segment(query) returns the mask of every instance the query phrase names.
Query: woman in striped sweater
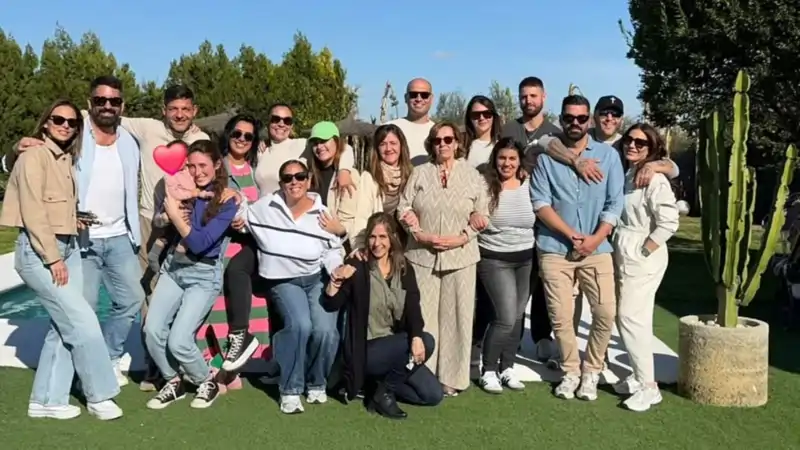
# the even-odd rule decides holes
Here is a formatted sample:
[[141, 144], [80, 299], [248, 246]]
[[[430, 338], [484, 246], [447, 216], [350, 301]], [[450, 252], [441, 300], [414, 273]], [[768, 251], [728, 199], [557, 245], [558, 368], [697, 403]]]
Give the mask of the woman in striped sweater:
[[504, 385], [513, 390], [520, 390], [525, 387], [515, 376], [512, 367], [518, 345], [529, 295], [530, 276], [532, 268], [535, 218], [530, 199], [528, 178], [524, 176], [521, 164], [525, 150], [511, 138], [503, 138], [494, 146], [484, 175], [488, 189], [490, 216], [489, 225], [478, 237], [481, 259], [477, 266], [477, 272], [494, 311], [493, 318], [485, 334], [482, 347], [483, 372], [480, 381], [481, 388], [490, 393], [501, 393]]

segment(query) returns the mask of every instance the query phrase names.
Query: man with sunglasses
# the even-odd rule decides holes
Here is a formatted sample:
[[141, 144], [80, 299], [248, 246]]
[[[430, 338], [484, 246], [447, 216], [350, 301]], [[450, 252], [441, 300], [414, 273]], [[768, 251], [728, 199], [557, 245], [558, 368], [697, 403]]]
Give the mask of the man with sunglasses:
[[428, 161], [429, 157], [424, 144], [435, 122], [430, 119], [429, 113], [432, 106], [434, 97], [431, 84], [423, 78], [415, 78], [408, 83], [405, 95], [405, 100], [407, 107], [407, 113], [406, 117], [393, 120], [387, 123], [396, 125], [402, 130], [408, 144], [411, 162], [415, 167]]
[[[615, 284], [611, 245], [608, 240], [622, 212], [624, 179], [621, 161], [616, 150], [608, 144], [596, 141], [589, 135], [590, 107], [588, 100], [579, 94], [563, 98], [560, 120], [563, 131], [559, 138], [576, 158], [585, 157], [594, 159], [607, 176], [597, 183], [586, 183], [578, 177], [572, 168], [557, 161], [547, 154], [540, 155], [532, 174], [531, 195], [534, 210], [539, 220], [537, 243], [539, 264], [549, 315], [562, 359], [561, 367], [565, 375], [555, 390], [556, 397], [570, 399], [576, 396], [585, 400], [596, 400], [600, 374], [604, 368], [604, 359], [610, 339], [616, 313]], [[592, 308], [592, 326], [589, 333], [586, 359], [581, 366], [574, 323], [575, 301], [573, 288], [576, 280]]]

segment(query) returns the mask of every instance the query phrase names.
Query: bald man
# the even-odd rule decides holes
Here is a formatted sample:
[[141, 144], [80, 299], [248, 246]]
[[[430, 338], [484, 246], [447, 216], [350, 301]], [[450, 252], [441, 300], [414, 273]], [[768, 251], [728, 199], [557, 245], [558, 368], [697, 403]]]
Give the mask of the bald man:
[[428, 161], [428, 155], [424, 147], [424, 142], [435, 122], [430, 119], [429, 114], [434, 98], [431, 83], [422, 78], [415, 78], [408, 83], [404, 97], [407, 107], [407, 114], [404, 118], [400, 118], [387, 122], [398, 126], [403, 132], [408, 143], [412, 165], [417, 166]]

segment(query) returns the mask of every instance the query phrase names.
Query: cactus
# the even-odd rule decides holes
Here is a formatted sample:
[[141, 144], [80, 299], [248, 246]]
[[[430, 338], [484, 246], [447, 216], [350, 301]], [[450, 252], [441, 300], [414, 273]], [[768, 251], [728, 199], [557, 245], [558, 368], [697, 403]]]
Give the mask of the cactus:
[[706, 262], [714, 282], [718, 304], [717, 320], [720, 326], [735, 327], [738, 323], [738, 308], [751, 302], [760, 286], [761, 277], [774, 253], [785, 218], [783, 212], [798, 155], [793, 144], [787, 148], [781, 178], [776, 190], [768, 225], [763, 237], [755, 262], [751, 268], [749, 248], [752, 242], [753, 226], [753, 214], [757, 187], [754, 169], [746, 165], [747, 140], [750, 123], [749, 118], [749, 96], [750, 80], [746, 72], [740, 71], [736, 79], [733, 116], [732, 145], [729, 151], [724, 148], [724, 129], [720, 120], [720, 113], [715, 111], [701, 118], [698, 139], [697, 163], [700, 192], [702, 238]]

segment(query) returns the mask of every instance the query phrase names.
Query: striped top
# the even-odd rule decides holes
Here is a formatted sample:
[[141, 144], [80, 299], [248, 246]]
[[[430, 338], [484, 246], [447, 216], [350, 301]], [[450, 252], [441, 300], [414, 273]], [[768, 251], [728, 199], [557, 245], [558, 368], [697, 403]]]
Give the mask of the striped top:
[[526, 178], [520, 187], [512, 190], [504, 190], [500, 192], [497, 208], [491, 214], [488, 227], [478, 236], [478, 243], [481, 249], [499, 253], [507, 253], [523, 251], [532, 249], [535, 241], [533, 228], [535, 221], [535, 216], [530, 198], [529, 182]]
[[230, 163], [230, 174], [241, 189], [241, 193], [244, 194], [249, 202], [255, 202], [259, 197], [259, 193], [252, 168], [249, 163], [245, 163], [239, 166]]
[[245, 213], [247, 229], [255, 239], [258, 249], [259, 275], [266, 279], [287, 279], [316, 274], [324, 268], [330, 274], [337, 267], [343, 263], [343, 248], [342, 239], [322, 229], [318, 221], [321, 213], [330, 210], [322, 204], [321, 198], [318, 194], [309, 192], [307, 195], [315, 201], [311, 209], [295, 220], [291, 211], [285, 202], [281, 193], [268, 194], [246, 208]]

